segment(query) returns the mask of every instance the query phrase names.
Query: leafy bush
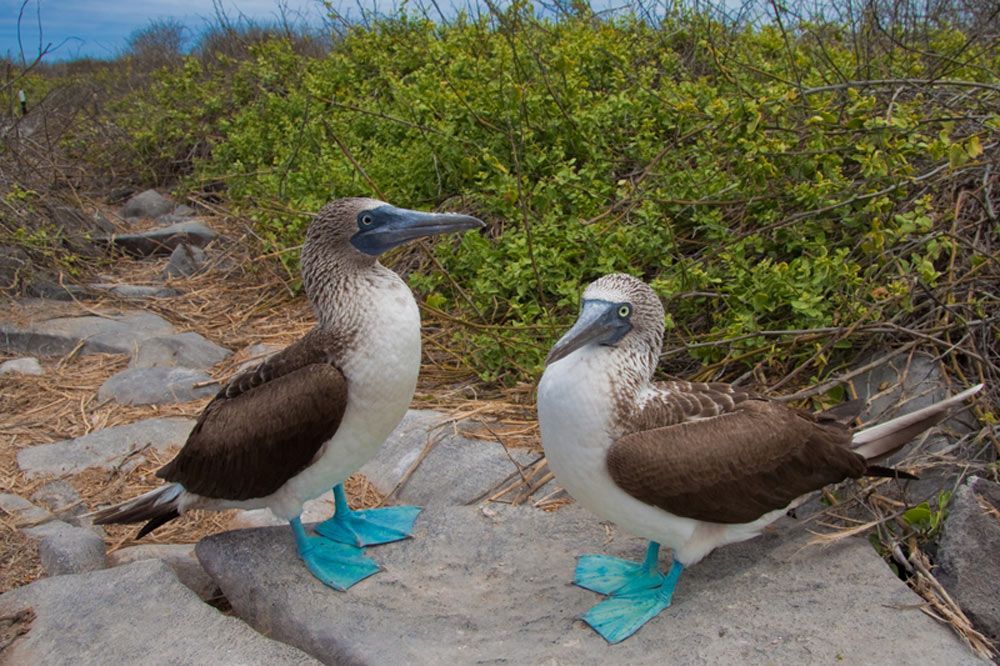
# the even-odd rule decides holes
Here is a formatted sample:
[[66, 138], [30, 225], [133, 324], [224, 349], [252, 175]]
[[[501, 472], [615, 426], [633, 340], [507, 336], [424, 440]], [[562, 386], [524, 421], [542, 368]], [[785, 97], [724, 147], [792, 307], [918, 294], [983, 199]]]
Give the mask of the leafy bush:
[[[262, 233], [280, 247], [299, 245], [311, 212], [333, 197], [371, 194], [405, 206], [462, 208], [491, 222], [489, 232], [436, 243], [433, 251], [444, 272], [431, 263], [407, 262], [410, 283], [427, 298], [428, 308], [461, 323], [451, 344], [483, 380], [508, 384], [537, 376], [547, 348], [572, 319], [582, 286], [606, 272], [626, 271], [648, 279], [668, 304], [669, 345], [696, 342], [687, 361], [671, 355], [670, 369], [709, 376], [726, 361], [739, 360], [765, 369], [809, 360], [811, 374], [821, 374], [837, 349], [865, 343], [856, 333], [889, 318], [900, 330], [930, 302], [949, 300], [934, 289], [952, 285], [977, 262], [995, 265], [996, 259], [969, 239], [994, 193], [986, 189], [981, 210], [956, 205], [958, 191], [979, 189], [997, 156], [997, 51], [978, 47], [980, 37], [943, 21], [886, 31], [874, 15], [852, 21], [796, 20], [786, 13], [760, 23], [734, 22], [707, 13], [676, 10], [657, 18], [626, 12], [596, 17], [582, 2], [559, 18], [536, 14], [529, 3], [515, 2], [477, 18], [459, 17], [448, 25], [405, 14], [372, 20], [339, 36], [325, 57], [302, 55], [281, 37], [253, 43], [246, 59], [188, 57], [181, 66], [161, 71], [152, 90], [118, 105], [117, 112], [148, 168], [191, 174], [186, 187], [222, 182], [236, 207], [257, 219]], [[996, 300], [979, 292], [963, 316], [974, 320]], [[996, 217], [985, 233], [997, 235]]]

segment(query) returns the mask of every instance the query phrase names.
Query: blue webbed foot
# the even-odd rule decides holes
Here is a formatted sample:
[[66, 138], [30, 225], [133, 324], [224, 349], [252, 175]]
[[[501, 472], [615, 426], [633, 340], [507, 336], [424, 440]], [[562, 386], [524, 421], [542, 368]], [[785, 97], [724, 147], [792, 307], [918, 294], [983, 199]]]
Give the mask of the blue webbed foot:
[[290, 521], [299, 553], [309, 571], [324, 584], [340, 591], [345, 591], [358, 582], [380, 570], [379, 566], [370, 558], [366, 557], [362, 549], [346, 544], [335, 542], [323, 537], [313, 537], [307, 536], [298, 517]]
[[377, 545], [404, 539], [411, 536], [415, 519], [421, 507], [408, 506], [388, 507], [353, 511], [348, 507], [342, 484], [334, 488], [336, 511], [334, 516], [316, 526], [316, 532], [334, 541], [357, 546]]
[[644, 562], [640, 563], [601, 555], [586, 555], [579, 558], [574, 582], [582, 587], [608, 595], [607, 599], [590, 609], [582, 618], [610, 643], [618, 643], [632, 634], [671, 603], [673, 590], [684, 566], [675, 560], [668, 574], [661, 573], [657, 565], [659, 544], [651, 541]]

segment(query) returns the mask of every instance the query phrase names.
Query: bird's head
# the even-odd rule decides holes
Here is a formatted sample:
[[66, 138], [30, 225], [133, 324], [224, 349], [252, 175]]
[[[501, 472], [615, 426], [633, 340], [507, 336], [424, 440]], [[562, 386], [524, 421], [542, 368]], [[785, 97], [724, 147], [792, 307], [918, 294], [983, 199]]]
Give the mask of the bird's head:
[[414, 239], [480, 228], [486, 225], [480, 220], [471, 216], [452, 213], [429, 213], [395, 207], [383, 201], [366, 198], [342, 198], [332, 202], [317, 213], [307, 232], [303, 252], [303, 262], [307, 263], [315, 254], [335, 255], [352, 262], [371, 264], [383, 252]]
[[546, 358], [546, 364], [551, 364], [584, 347], [592, 345], [612, 346], [639, 353], [644, 356], [652, 355], [654, 365], [661, 349], [664, 330], [664, 310], [660, 300], [652, 289], [638, 278], [625, 274], [609, 274], [591, 283], [583, 293], [580, 315], [571, 329], [557, 341]]

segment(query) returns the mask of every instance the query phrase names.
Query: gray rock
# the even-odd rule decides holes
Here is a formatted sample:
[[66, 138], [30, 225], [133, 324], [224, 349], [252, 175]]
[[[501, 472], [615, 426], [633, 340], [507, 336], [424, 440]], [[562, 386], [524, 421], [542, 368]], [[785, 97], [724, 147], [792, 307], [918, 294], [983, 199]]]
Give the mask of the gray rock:
[[864, 540], [852, 539], [825, 548], [803, 547], [812, 535], [792, 525], [745, 543], [719, 549], [682, 575], [672, 605], [623, 643], [611, 646], [576, 617], [601, 600], [599, 595], [570, 584], [577, 554], [596, 553], [642, 559], [645, 543], [614, 528], [609, 530], [576, 505], [549, 514], [526, 506], [493, 505], [427, 508], [416, 521], [415, 539], [369, 548], [368, 553], [385, 569], [342, 594], [325, 587], [309, 574], [298, 558], [289, 527], [227, 532], [202, 539], [195, 551], [239, 616], [263, 633], [296, 646], [329, 664], [644, 664], [682, 663], [687, 664], [918, 663], [981, 664], [948, 629], [920, 612], [921, 599], [894, 576]]
[[119, 298], [130, 300], [148, 300], [174, 298], [182, 293], [175, 289], [164, 286], [133, 285], [121, 284], [93, 283], [86, 286], [91, 290], [107, 292]]
[[107, 570], [40, 580], [0, 595], [0, 617], [21, 616], [27, 631], [3, 650], [3, 664], [44, 664], [48, 666], [105, 666], [109, 664], [128, 664], [132, 666], [159, 666], [163, 664], [266, 664], [276, 666], [309, 665], [318, 663], [300, 651], [259, 635], [237, 619], [225, 616], [199, 600], [197, 596], [181, 584], [167, 565], [157, 561], [146, 561]]
[[26, 357], [11, 360], [0, 363], [0, 375], [9, 374], [36, 375], [40, 375], [44, 374], [44, 370], [36, 357]]
[[109, 218], [99, 211], [92, 212], [91, 218], [99, 229], [105, 233], [112, 234], [117, 231], [117, 227]]
[[128, 368], [113, 375], [100, 386], [98, 393], [99, 400], [113, 400], [127, 405], [164, 404], [189, 401], [211, 396], [218, 392], [219, 387], [208, 373], [190, 368], [157, 366]]
[[[364, 465], [360, 471], [383, 494], [390, 492], [419, 458], [430, 440], [436, 440], [424, 459], [393, 497], [396, 502], [424, 506], [438, 504], [464, 504], [474, 500], [515, 473], [517, 468], [499, 443], [465, 438], [455, 433], [452, 423], [441, 425], [448, 416], [429, 410], [409, 410], [399, 425], [387, 439], [374, 458]], [[520, 465], [527, 465], [538, 458], [538, 454], [522, 448], [511, 448], [509, 453]]]
[[134, 367], [177, 366], [198, 369], [207, 369], [232, 355], [231, 351], [208, 340], [198, 333], [187, 332], [178, 334], [144, 340], [139, 345], [132, 363]]
[[159, 560], [169, 565], [181, 583], [196, 593], [202, 600], [207, 601], [219, 598], [221, 594], [213, 579], [205, 572], [194, 553], [195, 544], [150, 544], [123, 548], [107, 554], [108, 565], [113, 567], [126, 565], [134, 562], [148, 560]]
[[236, 373], [237, 375], [249, 369], [257, 366], [271, 356], [284, 348], [282, 345], [267, 343], [259, 343], [248, 348], [245, 355], [247, 359], [239, 367]]
[[195, 420], [182, 418], [155, 418], [124, 425], [106, 428], [78, 438], [20, 449], [17, 454], [18, 467], [31, 479], [47, 475], [55, 476], [74, 474], [89, 468], [112, 469], [127, 462], [135, 464], [145, 459], [140, 452], [148, 447], [164, 453], [171, 447], [182, 445], [195, 424]]
[[203, 270], [206, 259], [206, 252], [198, 247], [183, 243], [174, 248], [169, 260], [162, 273], [164, 279], [193, 276]]
[[53, 520], [54, 516], [51, 512], [34, 504], [26, 499], [12, 493], [0, 493], [0, 510], [12, 517], [14, 526], [21, 528], [37, 525]]
[[1000, 507], [1000, 485], [986, 479], [973, 476], [955, 492], [950, 504], [938, 550], [939, 568], [936, 573], [938, 579], [978, 629], [995, 642], [1000, 642], [1000, 558]]
[[219, 236], [218, 234], [201, 223], [196, 221], [188, 221], [154, 229], [142, 233], [130, 234], [117, 234], [101, 239], [114, 245], [126, 253], [138, 256], [151, 256], [171, 253], [179, 245], [183, 243], [199, 247], [203, 247]]
[[58, 479], [43, 485], [31, 495], [31, 500], [49, 510], [59, 519], [68, 522], [87, 513], [87, 508], [80, 493], [70, 483], [63, 479]]
[[38, 546], [38, 553], [42, 564], [48, 576], [54, 576], [94, 571], [106, 568], [106, 549], [104, 539], [87, 528], [73, 526], [61, 521], [52, 521], [40, 526], [24, 532], [30, 536], [40, 536], [41, 540]]
[[122, 216], [126, 218], [156, 218], [171, 212], [174, 208], [174, 203], [153, 189], [149, 189], [133, 196], [126, 202], [122, 209]]
[[196, 215], [196, 211], [190, 206], [186, 204], [180, 204], [173, 210], [173, 215], [179, 217], [191, 217]]
[[131, 353], [140, 341], [148, 338], [169, 335], [174, 332], [171, 324], [156, 314], [142, 312], [122, 315], [106, 316], [60, 317], [33, 322], [24, 327], [16, 326], [8, 322], [0, 322], [0, 341], [6, 351], [16, 351], [42, 355], [65, 355], [80, 346], [79, 354], [102, 353]]

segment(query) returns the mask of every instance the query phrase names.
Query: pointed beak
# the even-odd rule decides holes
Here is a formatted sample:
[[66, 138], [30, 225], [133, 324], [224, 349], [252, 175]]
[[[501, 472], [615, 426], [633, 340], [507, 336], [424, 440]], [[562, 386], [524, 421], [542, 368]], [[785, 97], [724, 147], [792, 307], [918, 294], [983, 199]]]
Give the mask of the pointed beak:
[[371, 229], [360, 229], [351, 239], [351, 243], [360, 251], [369, 255], [376, 256], [392, 248], [412, 240], [419, 238], [477, 229], [485, 227], [485, 223], [477, 218], [471, 216], [453, 213], [430, 213], [417, 211], [386, 205], [374, 210], [378, 221]]
[[617, 315], [617, 304], [604, 301], [584, 301], [582, 310], [576, 322], [569, 331], [556, 342], [545, 359], [545, 364], [549, 365], [567, 356], [578, 349], [593, 343], [607, 345], [615, 345], [631, 328], [631, 323]]

